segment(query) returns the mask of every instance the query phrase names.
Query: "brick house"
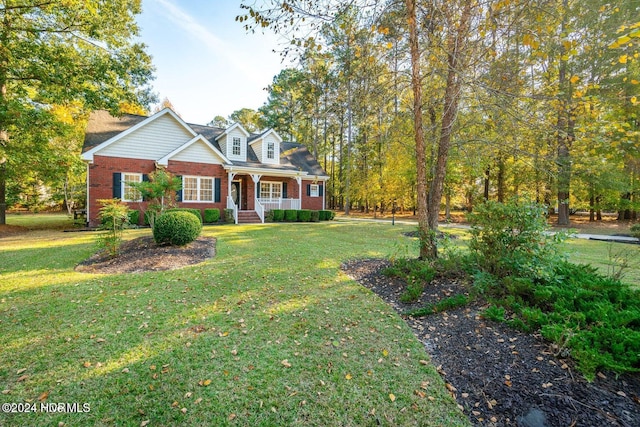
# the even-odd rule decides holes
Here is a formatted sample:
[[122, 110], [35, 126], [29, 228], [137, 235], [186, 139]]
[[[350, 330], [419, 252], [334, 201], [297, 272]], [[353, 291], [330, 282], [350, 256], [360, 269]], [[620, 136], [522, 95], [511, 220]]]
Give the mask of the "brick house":
[[182, 190], [177, 194], [178, 206], [203, 210], [207, 208], [232, 209], [236, 223], [256, 221], [264, 222], [265, 213], [271, 209], [305, 209], [320, 210], [325, 208], [325, 190], [328, 176], [307, 148], [300, 144], [284, 141], [272, 128], [257, 134], [247, 132], [240, 124], [234, 124], [225, 129], [186, 123], [171, 110], [167, 108], [149, 117], [126, 114], [116, 118], [105, 111], [96, 111], [91, 114], [88, 123], [81, 157], [87, 164], [87, 218], [90, 226], [98, 225], [99, 199], [119, 198], [133, 209], [145, 209], [146, 204], [128, 183], [141, 181], [159, 167], [182, 179]]

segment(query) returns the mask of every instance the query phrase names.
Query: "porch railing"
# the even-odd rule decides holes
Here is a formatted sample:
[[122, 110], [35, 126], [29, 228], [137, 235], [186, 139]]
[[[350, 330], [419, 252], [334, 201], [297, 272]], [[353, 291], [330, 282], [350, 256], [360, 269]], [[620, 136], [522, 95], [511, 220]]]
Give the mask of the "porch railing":
[[227, 209], [232, 209], [233, 211], [234, 223], [238, 225], [238, 212], [237, 207], [234, 201], [231, 196], [227, 196]]
[[258, 198], [256, 198], [255, 201], [255, 211], [263, 224], [265, 221], [265, 208]]
[[273, 209], [283, 209], [300, 210], [301, 208], [299, 199], [281, 199], [283, 198], [278, 199], [258, 198], [256, 201], [260, 203], [264, 208], [265, 211], [269, 211]]

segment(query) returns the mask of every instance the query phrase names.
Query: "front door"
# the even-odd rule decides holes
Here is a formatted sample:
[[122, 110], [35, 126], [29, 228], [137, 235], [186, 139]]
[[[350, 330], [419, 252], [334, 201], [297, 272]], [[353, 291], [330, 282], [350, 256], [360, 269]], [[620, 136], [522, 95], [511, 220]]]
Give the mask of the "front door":
[[240, 181], [232, 181], [231, 188], [231, 196], [234, 203], [238, 208], [238, 210], [241, 210], [240, 204], [241, 196], [241, 188]]

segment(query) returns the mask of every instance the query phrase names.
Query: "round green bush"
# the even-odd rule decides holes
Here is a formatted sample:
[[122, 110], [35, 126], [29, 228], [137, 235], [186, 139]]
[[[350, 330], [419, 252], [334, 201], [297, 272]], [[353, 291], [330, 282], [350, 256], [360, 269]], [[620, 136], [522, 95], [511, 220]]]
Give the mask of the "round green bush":
[[165, 212], [156, 219], [153, 230], [153, 236], [156, 243], [163, 245], [183, 246], [195, 240], [199, 235], [202, 229], [202, 225], [198, 217], [189, 212], [183, 211], [174, 211], [172, 212]]

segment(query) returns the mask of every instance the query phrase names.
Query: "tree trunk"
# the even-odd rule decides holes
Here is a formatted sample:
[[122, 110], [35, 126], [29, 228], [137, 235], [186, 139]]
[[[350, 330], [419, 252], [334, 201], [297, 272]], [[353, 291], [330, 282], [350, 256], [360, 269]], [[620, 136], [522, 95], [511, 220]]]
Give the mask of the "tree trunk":
[[486, 166], [488, 167], [485, 169], [484, 190], [484, 200], [487, 201], [489, 200], [490, 180], [490, 166]]
[[501, 155], [498, 159], [497, 183], [497, 201], [500, 203], [504, 203], [505, 189], [505, 163]]
[[[571, 114], [569, 105], [571, 94], [571, 90], [567, 74], [567, 60], [562, 58], [567, 54], [566, 49], [563, 44], [561, 51], [561, 58], [559, 64], [559, 68], [558, 81], [560, 94], [558, 115], [557, 118], [557, 154], [558, 176], [558, 189], [557, 193], [558, 205], [558, 219], [557, 224], [563, 226], [570, 226], [569, 212], [570, 213], [569, 205], [571, 170], [571, 164], [570, 151], [572, 139], [573, 129]], [[566, 25], [568, 0], [563, 0], [564, 14], [560, 32], [564, 33]]]
[[409, 41], [411, 60], [411, 82], [413, 93], [413, 107], [417, 176], [417, 202], [418, 224], [420, 238], [419, 241], [419, 255], [420, 259], [425, 259], [430, 257], [431, 253], [428, 243], [429, 227], [427, 211], [426, 158], [426, 147], [424, 139], [424, 132], [422, 122], [422, 86], [420, 68], [420, 52], [418, 42], [418, 29], [416, 13], [416, 0], [406, 0], [407, 16], [409, 28]]
[[475, 2], [466, 2], [456, 27], [450, 27], [447, 43], [448, 54], [447, 63], [448, 69], [444, 100], [444, 106], [434, 175], [429, 190], [427, 206], [429, 232], [427, 245], [429, 258], [437, 258], [437, 248], [436, 233], [438, 225], [439, 211], [446, 174], [446, 166], [450, 149], [452, 131], [457, 117], [461, 86], [461, 79], [457, 74], [463, 67], [463, 48], [469, 29], [472, 8]]

